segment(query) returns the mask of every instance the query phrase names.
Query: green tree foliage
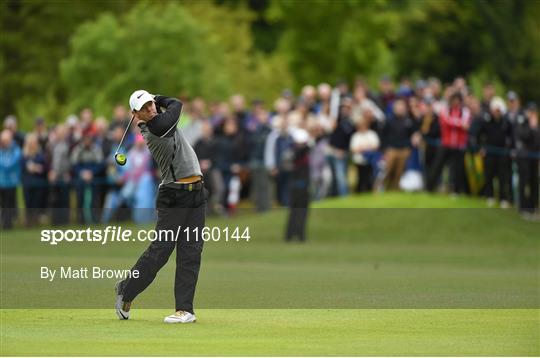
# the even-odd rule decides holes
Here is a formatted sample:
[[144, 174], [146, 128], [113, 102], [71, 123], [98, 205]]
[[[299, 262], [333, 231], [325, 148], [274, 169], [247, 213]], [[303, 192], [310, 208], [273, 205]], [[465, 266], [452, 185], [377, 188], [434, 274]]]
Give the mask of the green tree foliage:
[[540, 0], [524, 0], [234, 0], [132, 0], [2, 0], [0, 4], [0, 64], [1, 116], [16, 112], [28, 124], [39, 114], [51, 121], [62, 120], [67, 113], [88, 105], [105, 115], [116, 102], [124, 102], [132, 89], [143, 87], [159, 92], [180, 95], [201, 95], [209, 99], [223, 99], [235, 92], [245, 93], [251, 99], [258, 97], [271, 101], [284, 86], [296, 89], [307, 83], [332, 82], [339, 78], [352, 79], [361, 74], [372, 82], [382, 74], [416, 76], [436, 76], [449, 80], [458, 75], [469, 76], [475, 89], [488, 79], [519, 92], [525, 99], [540, 100], [540, 24]]
[[358, 74], [373, 79], [384, 73], [408, 76], [437, 76], [448, 82], [457, 76], [464, 76], [501, 83], [520, 92], [527, 99], [540, 99], [540, 88], [532, 84], [540, 82], [540, 1], [520, 0], [405, 0], [401, 1], [387, 0], [323, 0], [301, 1], [275, 0], [267, 11], [267, 19], [283, 29], [278, 52], [287, 59], [298, 85], [323, 81], [332, 81], [339, 77], [351, 79]]
[[401, 75], [415, 72], [421, 75], [437, 75], [448, 81], [458, 75], [478, 77], [490, 77], [494, 80], [499, 80], [508, 87], [517, 90], [529, 99], [540, 99], [540, 88], [531, 84], [540, 82], [540, 2], [524, 0], [441, 0], [437, 1], [416, 1], [410, 11], [403, 16], [403, 29], [395, 45], [397, 61]]
[[268, 13], [269, 20], [284, 28], [283, 34], [280, 41], [279, 50], [287, 59], [298, 84], [315, 83], [323, 81], [332, 82], [341, 77], [351, 78], [359, 74], [371, 76], [377, 76], [386, 73], [392, 73], [394, 68], [393, 60], [389, 45], [399, 28], [398, 10], [394, 2], [383, 0], [368, 1], [352, 0], [333, 1], [329, 0], [297, 1], [278, 0], [272, 3]]
[[90, 1], [78, 0], [1, 0], [0, 4], [0, 101], [1, 105], [0, 116], [16, 112], [29, 120], [38, 113], [51, 117], [58, 114], [56, 110], [58, 100], [64, 96], [58, 77], [58, 62], [67, 55], [69, 38], [74, 30], [85, 20], [91, 19], [101, 12], [109, 11], [120, 12], [126, 5], [126, 0], [117, 0], [113, 1], [97, 0]]
[[134, 89], [145, 88], [155, 92], [179, 95], [203, 96], [207, 98], [218, 98], [228, 93], [230, 86], [230, 79], [222, 67], [225, 60], [223, 48], [213, 39], [205, 35], [207, 30], [200, 24], [182, 7], [173, 3], [140, 3], [125, 15], [118, 18], [108, 14], [102, 15], [95, 21], [82, 25], [71, 39], [71, 55], [62, 62], [61, 69], [62, 78], [68, 90], [70, 106], [72, 110], [90, 105], [100, 113], [108, 113], [115, 103], [126, 102], [127, 97]]
[[231, 92], [244, 94], [251, 99], [260, 98], [269, 101], [275, 98], [276, 94], [286, 87], [292, 86], [292, 77], [284, 60], [275, 54], [268, 54], [255, 48], [251, 24], [255, 17], [253, 12], [241, 4], [216, 6], [207, 1], [181, 3], [193, 18], [197, 19], [198, 24], [203, 26], [207, 29], [205, 42], [219, 43], [224, 51], [224, 61], [221, 65], [222, 70], [230, 74]]

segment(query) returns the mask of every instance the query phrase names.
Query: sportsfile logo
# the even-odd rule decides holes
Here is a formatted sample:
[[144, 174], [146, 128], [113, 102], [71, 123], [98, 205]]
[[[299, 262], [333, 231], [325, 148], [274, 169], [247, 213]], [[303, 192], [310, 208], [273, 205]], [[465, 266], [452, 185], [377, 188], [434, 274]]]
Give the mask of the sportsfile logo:
[[249, 227], [242, 228], [240, 227], [206, 227], [201, 228], [197, 227], [193, 228], [180, 226], [175, 230], [170, 229], [148, 230], [141, 229], [134, 232], [130, 229], [125, 229], [120, 226], [108, 226], [103, 229], [92, 229], [88, 227], [85, 229], [68, 229], [64, 230], [54, 229], [47, 229], [41, 230], [40, 242], [56, 245], [63, 242], [70, 243], [97, 243], [103, 245], [113, 242], [133, 242], [178, 241], [193, 242], [202, 241], [206, 242], [210, 241], [241, 242], [249, 242], [251, 238]]

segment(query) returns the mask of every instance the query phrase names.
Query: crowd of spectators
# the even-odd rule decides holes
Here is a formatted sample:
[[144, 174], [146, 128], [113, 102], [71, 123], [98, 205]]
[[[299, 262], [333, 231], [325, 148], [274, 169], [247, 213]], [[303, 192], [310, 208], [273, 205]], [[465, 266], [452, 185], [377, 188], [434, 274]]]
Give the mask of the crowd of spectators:
[[[234, 213], [240, 202], [252, 202], [257, 211], [264, 211], [275, 205], [303, 208], [312, 200], [358, 192], [405, 190], [445, 191], [449, 193], [483, 195], [491, 206], [516, 207], [527, 217], [533, 217], [538, 209], [538, 188], [540, 141], [537, 106], [534, 102], [523, 106], [518, 95], [513, 90], [499, 97], [493, 84], [486, 83], [481, 98], [474, 97], [463, 77], [443, 86], [437, 78], [411, 82], [408, 78], [395, 83], [389, 77], [382, 77], [377, 89], [369, 88], [364, 79], [357, 79], [351, 88], [346, 81], [340, 81], [333, 87], [325, 83], [305, 86], [297, 97], [287, 89], [271, 105], [256, 99], [248, 105], [243, 95], [233, 95], [228, 102], [207, 102], [201, 98], [180, 98], [184, 104], [180, 125], [183, 134], [196, 150], [209, 192], [209, 209], [215, 213]], [[157, 170], [136, 125], [131, 127], [120, 151], [127, 153], [127, 166], [117, 166], [113, 155], [131, 116], [123, 105], [117, 105], [109, 122], [105, 117], [94, 118], [92, 109], [86, 108], [59, 124], [40, 118], [36, 118], [33, 130], [25, 134], [18, 130], [16, 117], [5, 117], [0, 139], [0, 192], [3, 228], [11, 228], [17, 212], [5, 208], [19, 208], [17, 188], [22, 187], [26, 225], [36, 225], [48, 213], [53, 224], [62, 224], [74, 220], [86, 223], [117, 220], [122, 207], [131, 209], [133, 221], [142, 222], [152, 219], [151, 210], [132, 210], [142, 208], [153, 208], [158, 176]]]

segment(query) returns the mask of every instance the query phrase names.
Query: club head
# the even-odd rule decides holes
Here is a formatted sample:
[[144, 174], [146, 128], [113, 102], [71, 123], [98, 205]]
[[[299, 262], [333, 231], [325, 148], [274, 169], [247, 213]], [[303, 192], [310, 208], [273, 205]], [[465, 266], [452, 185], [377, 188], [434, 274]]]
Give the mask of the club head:
[[116, 153], [114, 157], [117, 164], [121, 166], [124, 166], [126, 163], [127, 162], [127, 158], [125, 154], [121, 153]]

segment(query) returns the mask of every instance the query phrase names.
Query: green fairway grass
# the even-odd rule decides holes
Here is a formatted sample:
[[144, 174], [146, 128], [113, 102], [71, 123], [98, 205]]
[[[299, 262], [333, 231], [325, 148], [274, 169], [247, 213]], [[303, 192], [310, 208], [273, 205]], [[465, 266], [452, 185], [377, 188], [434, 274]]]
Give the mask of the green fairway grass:
[[86, 356], [101, 355], [114, 356], [171, 355], [204, 356], [214, 355], [227, 356], [290, 356], [307, 355], [311, 356], [400, 355], [464, 355], [469, 356], [538, 355], [538, 311], [532, 310], [246, 310], [235, 309], [231, 310], [202, 310], [198, 311], [199, 321], [192, 325], [166, 325], [160, 321], [168, 312], [164, 310], [134, 310], [132, 321], [118, 321], [113, 319], [111, 310], [9, 310], [4, 313], [2, 355], [79, 355]]
[[208, 225], [251, 227], [250, 242], [206, 244], [196, 299], [197, 324], [185, 326], [169, 326], [162, 323], [163, 316], [172, 313], [174, 265], [166, 265], [153, 283], [133, 304], [132, 321], [118, 322], [112, 308], [114, 280], [95, 280], [47, 282], [38, 278], [40, 265], [98, 265], [129, 268], [147, 243], [78, 246], [70, 243], [53, 247], [38, 242], [39, 229], [20, 230], [2, 234], [1, 355], [294, 355], [539, 355], [540, 325], [538, 302], [540, 288], [538, 272], [540, 223], [522, 220], [514, 210], [486, 209], [483, 200], [462, 197], [452, 198], [437, 195], [388, 193], [333, 199], [316, 203], [310, 213], [307, 244], [283, 243], [286, 210], [274, 210], [265, 214], [243, 213], [234, 218], [209, 218]]
[[437, 195], [421, 192], [415, 193], [387, 192], [385, 193], [371, 193], [360, 195], [356, 195], [339, 198], [333, 198], [324, 200], [315, 204], [314, 207], [321, 208], [417, 208], [441, 208], [445, 209], [454, 208], [487, 208], [486, 201], [476, 198], [461, 196], [450, 197], [447, 195]]

